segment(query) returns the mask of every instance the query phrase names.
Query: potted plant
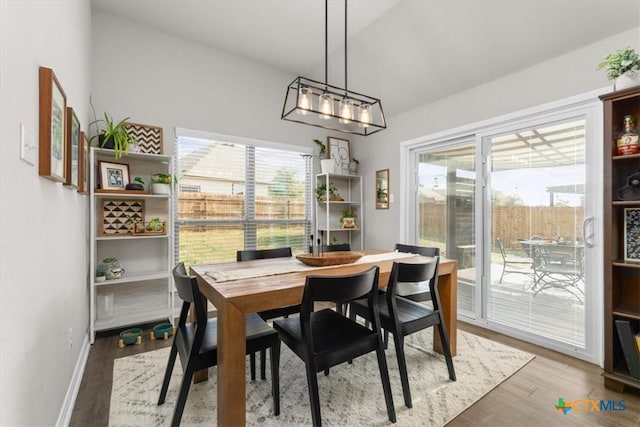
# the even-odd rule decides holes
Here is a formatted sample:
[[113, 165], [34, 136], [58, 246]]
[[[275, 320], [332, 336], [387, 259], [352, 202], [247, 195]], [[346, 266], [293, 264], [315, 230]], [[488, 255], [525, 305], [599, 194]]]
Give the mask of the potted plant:
[[102, 124], [102, 128], [94, 135], [89, 140], [91, 144], [95, 138], [98, 138], [98, 146], [102, 148], [113, 149], [115, 152], [115, 158], [118, 159], [128, 154], [130, 144], [134, 144], [135, 140], [128, 132], [126, 128], [126, 123], [129, 118], [129, 116], [117, 122], [110, 116], [106, 113], [104, 113], [104, 119], [98, 119], [91, 123], [91, 125], [95, 125], [100, 128], [99, 124]]
[[358, 168], [359, 164], [359, 160], [354, 157], [350, 160], [349, 164], [349, 168], [350, 172], [352, 175], [356, 175], [357, 173]]
[[[325, 183], [320, 183], [315, 191], [316, 197], [318, 202], [322, 202], [327, 201], [327, 187]], [[336, 188], [333, 183], [329, 183], [329, 195], [328, 200], [331, 201], [339, 200], [341, 199], [338, 193]]]
[[615, 86], [616, 90], [620, 90], [626, 88], [640, 85], [640, 56], [632, 48], [628, 47], [624, 49], [618, 50], [614, 53], [605, 56], [604, 60], [596, 67], [599, 69], [605, 68], [607, 72], [607, 76], [609, 80], [615, 80]]
[[150, 187], [151, 194], [158, 194], [167, 195], [171, 194], [172, 175], [167, 173], [156, 173], [151, 176], [152, 183]]
[[130, 183], [126, 185], [125, 189], [128, 190], [140, 191], [144, 191], [144, 187], [145, 183], [143, 179], [141, 177], [137, 176], [136, 176], [133, 183]]
[[341, 227], [344, 228], [356, 228], [355, 218], [356, 220], [357, 216], [352, 207], [349, 207], [342, 212], [341, 221]]
[[119, 261], [116, 257], [110, 257], [103, 259], [101, 264], [97, 266], [97, 271], [101, 270], [105, 272], [107, 280], [118, 279], [122, 277], [125, 271], [122, 267]]
[[327, 174], [334, 173], [334, 162], [330, 159], [327, 158], [327, 148], [325, 144], [319, 139], [314, 139], [313, 142], [318, 146], [319, 150], [319, 155], [306, 154], [302, 156], [305, 157], [317, 158], [320, 160], [321, 170], [322, 174]]
[[387, 202], [387, 193], [386, 189], [382, 188], [383, 187], [378, 187], [376, 191], [376, 197], [378, 202], [385, 203]]
[[101, 269], [98, 269], [96, 272], [95, 282], [102, 282], [106, 280], [106, 278], [107, 274], [105, 270]]

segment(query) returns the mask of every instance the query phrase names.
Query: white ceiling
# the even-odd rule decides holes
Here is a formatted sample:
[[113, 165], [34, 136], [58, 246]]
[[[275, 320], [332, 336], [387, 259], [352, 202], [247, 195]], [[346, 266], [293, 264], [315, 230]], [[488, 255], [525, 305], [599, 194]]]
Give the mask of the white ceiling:
[[[640, 25], [640, 0], [350, 0], [348, 4], [348, 75], [349, 89], [382, 99], [386, 114], [391, 116], [417, 106], [495, 79]], [[93, 8], [162, 31], [236, 54], [290, 73], [324, 81], [324, 0], [91, 0]], [[344, 87], [344, 4], [343, 0], [329, 0], [329, 83]], [[637, 45], [639, 40], [630, 40], [629, 44]]]

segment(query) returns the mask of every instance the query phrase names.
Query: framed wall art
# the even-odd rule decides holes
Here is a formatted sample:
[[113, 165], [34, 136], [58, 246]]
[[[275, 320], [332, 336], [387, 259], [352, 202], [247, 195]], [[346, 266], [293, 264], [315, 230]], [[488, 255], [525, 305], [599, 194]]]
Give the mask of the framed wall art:
[[66, 141], [65, 145], [66, 161], [66, 169], [64, 185], [69, 186], [72, 188], [78, 188], [79, 182], [79, 161], [80, 157], [79, 153], [80, 149], [80, 123], [74, 111], [71, 107], [67, 107], [66, 112]]
[[66, 155], [65, 132], [66, 124], [66, 96], [52, 69], [40, 66], [39, 71], [39, 176], [58, 182], [66, 182]]
[[163, 131], [162, 127], [127, 122], [125, 125], [127, 132], [133, 139], [138, 147], [139, 152], [151, 154], [162, 154], [163, 150]]
[[624, 208], [624, 258], [625, 262], [640, 262], [640, 208]]
[[349, 141], [342, 139], [331, 137], [327, 137], [328, 154], [328, 158], [334, 161], [334, 169], [335, 173], [349, 175], [350, 173], [349, 167], [350, 157]]
[[101, 190], [114, 191], [125, 191], [125, 187], [130, 181], [129, 168], [128, 164], [100, 161], [98, 162], [99, 176], [99, 185]]
[[144, 221], [144, 209], [145, 207], [144, 200], [108, 200], [106, 199], [102, 201], [102, 235], [113, 235], [132, 234], [133, 230], [134, 224]]
[[79, 154], [78, 159], [78, 192], [82, 194], [89, 194], [89, 143], [85, 133], [81, 131], [80, 134], [80, 145], [78, 153]]

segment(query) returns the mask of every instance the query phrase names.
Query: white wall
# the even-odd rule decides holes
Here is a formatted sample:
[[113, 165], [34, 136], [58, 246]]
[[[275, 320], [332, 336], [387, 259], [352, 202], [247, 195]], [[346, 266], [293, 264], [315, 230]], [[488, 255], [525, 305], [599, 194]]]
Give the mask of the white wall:
[[[364, 177], [365, 205], [365, 230], [377, 230], [365, 233], [367, 247], [390, 248], [400, 239], [400, 206], [403, 201], [400, 196], [400, 144], [405, 141], [415, 139], [441, 131], [456, 128], [604, 87], [613, 83], [606, 79], [605, 70], [595, 70], [606, 54], [627, 46], [640, 48], [640, 28], [623, 33], [502, 78], [390, 118], [387, 129], [366, 139], [366, 151], [356, 144], [355, 154], [361, 162], [360, 169]], [[391, 192], [396, 197], [389, 210], [376, 210], [373, 199], [375, 170], [390, 168]]]
[[102, 12], [93, 13], [93, 101], [99, 118], [105, 111], [118, 119], [129, 116], [133, 122], [163, 126], [165, 152], [173, 153], [174, 127], [178, 127], [312, 147], [314, 138], [326, 139], [326, 130], [280, 120], [286, 87], [296, 77], [220, 50], [214, 49], [143, 27]]
[[57, 183], [38, 177], [38, 168], [21, 161], [19, 155], [19, 124], [24, 123], [27, 136], [32, 143], [38, 144], [38, 67], [42, 65], [53, 69], [66, 93], [68, 105], [74, 108], [83, 128], [87, 126], [90, 79], [90, 7], [87, 0], [29, 1], [4, 1], [0, 2], [0, 145], [0, 308], [0, 381], [0, 425], [54, 425], [63, 404], [88, 326], [87, 257], [87, 198]]

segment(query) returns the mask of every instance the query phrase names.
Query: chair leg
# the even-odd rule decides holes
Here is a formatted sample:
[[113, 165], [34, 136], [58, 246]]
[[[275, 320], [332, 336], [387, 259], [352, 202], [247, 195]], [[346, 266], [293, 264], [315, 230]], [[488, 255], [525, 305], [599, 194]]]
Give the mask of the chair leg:
[[265, 380], [266, 378], [266, 350], [264, 349], [260, 351], [261, 373], [261, 380]]
[[193, 367], [187, 364], [182, 381], [178, 397], [176, 403], [172, 420], [171, 425], [172, 427], [176, 427], [180, 425], [182, 415], [183, 415], [184, 408], [189, 391], [190, 386], [193, 375]]
[[158, 401], [158, 405], [162, 405], [165, 401], [166, 395], [170, 381], [172, 372], [175, 364], [177, 353], [177, 349], [175, 341], [171, 349], [170, 354], [161, 389]]
[[250, 353], [250, 377], [252, 381], [254, 381], [256, 377], [256, 360], [255, 351], [254, 353]]
[[400, 375], [401, 382], [403, 391], [403, 395], [406, 407], [412, 408], [412, 402], [409, 384], [407, 368], [405, 356], [403, 347], [404, 337], [397, 331], [393, 334]]
[[386, 360], [385, 354], [383, 349], [379, 347], [376, 351], [377, 355], [379, 368], [383, 387], [383, 391], [389, 419], [392, 423], [396, 423], [396, 414], [391, 391], [390, 382]]
[[311, 362], [306, 363], [306, 369], [308, 385], [313, 426], [318, 427], [322, 425], [321, 420], [320, 403], [319, 399], [318, 382], [315, 367]]
[[279, 393], [280, 389], [279, 382], [279, 373], [280, 351], [281, 343], [279, 339], [274, 342], [274, 343], [270, 349], [271, 375], [272, 387], [272, 391], [274, 407], [274, 415], [276, 416], [280, 415], [280, 397]]
[[439, 324], [435, 326], [438, 329], [444, 353], [449, 375], [450, 380], [456, 381], [456, 376], [451, 354], [449, 341], [447, 332], [443, 320], [442, 315], [439, 311], [438, 315], [439, 317]]

